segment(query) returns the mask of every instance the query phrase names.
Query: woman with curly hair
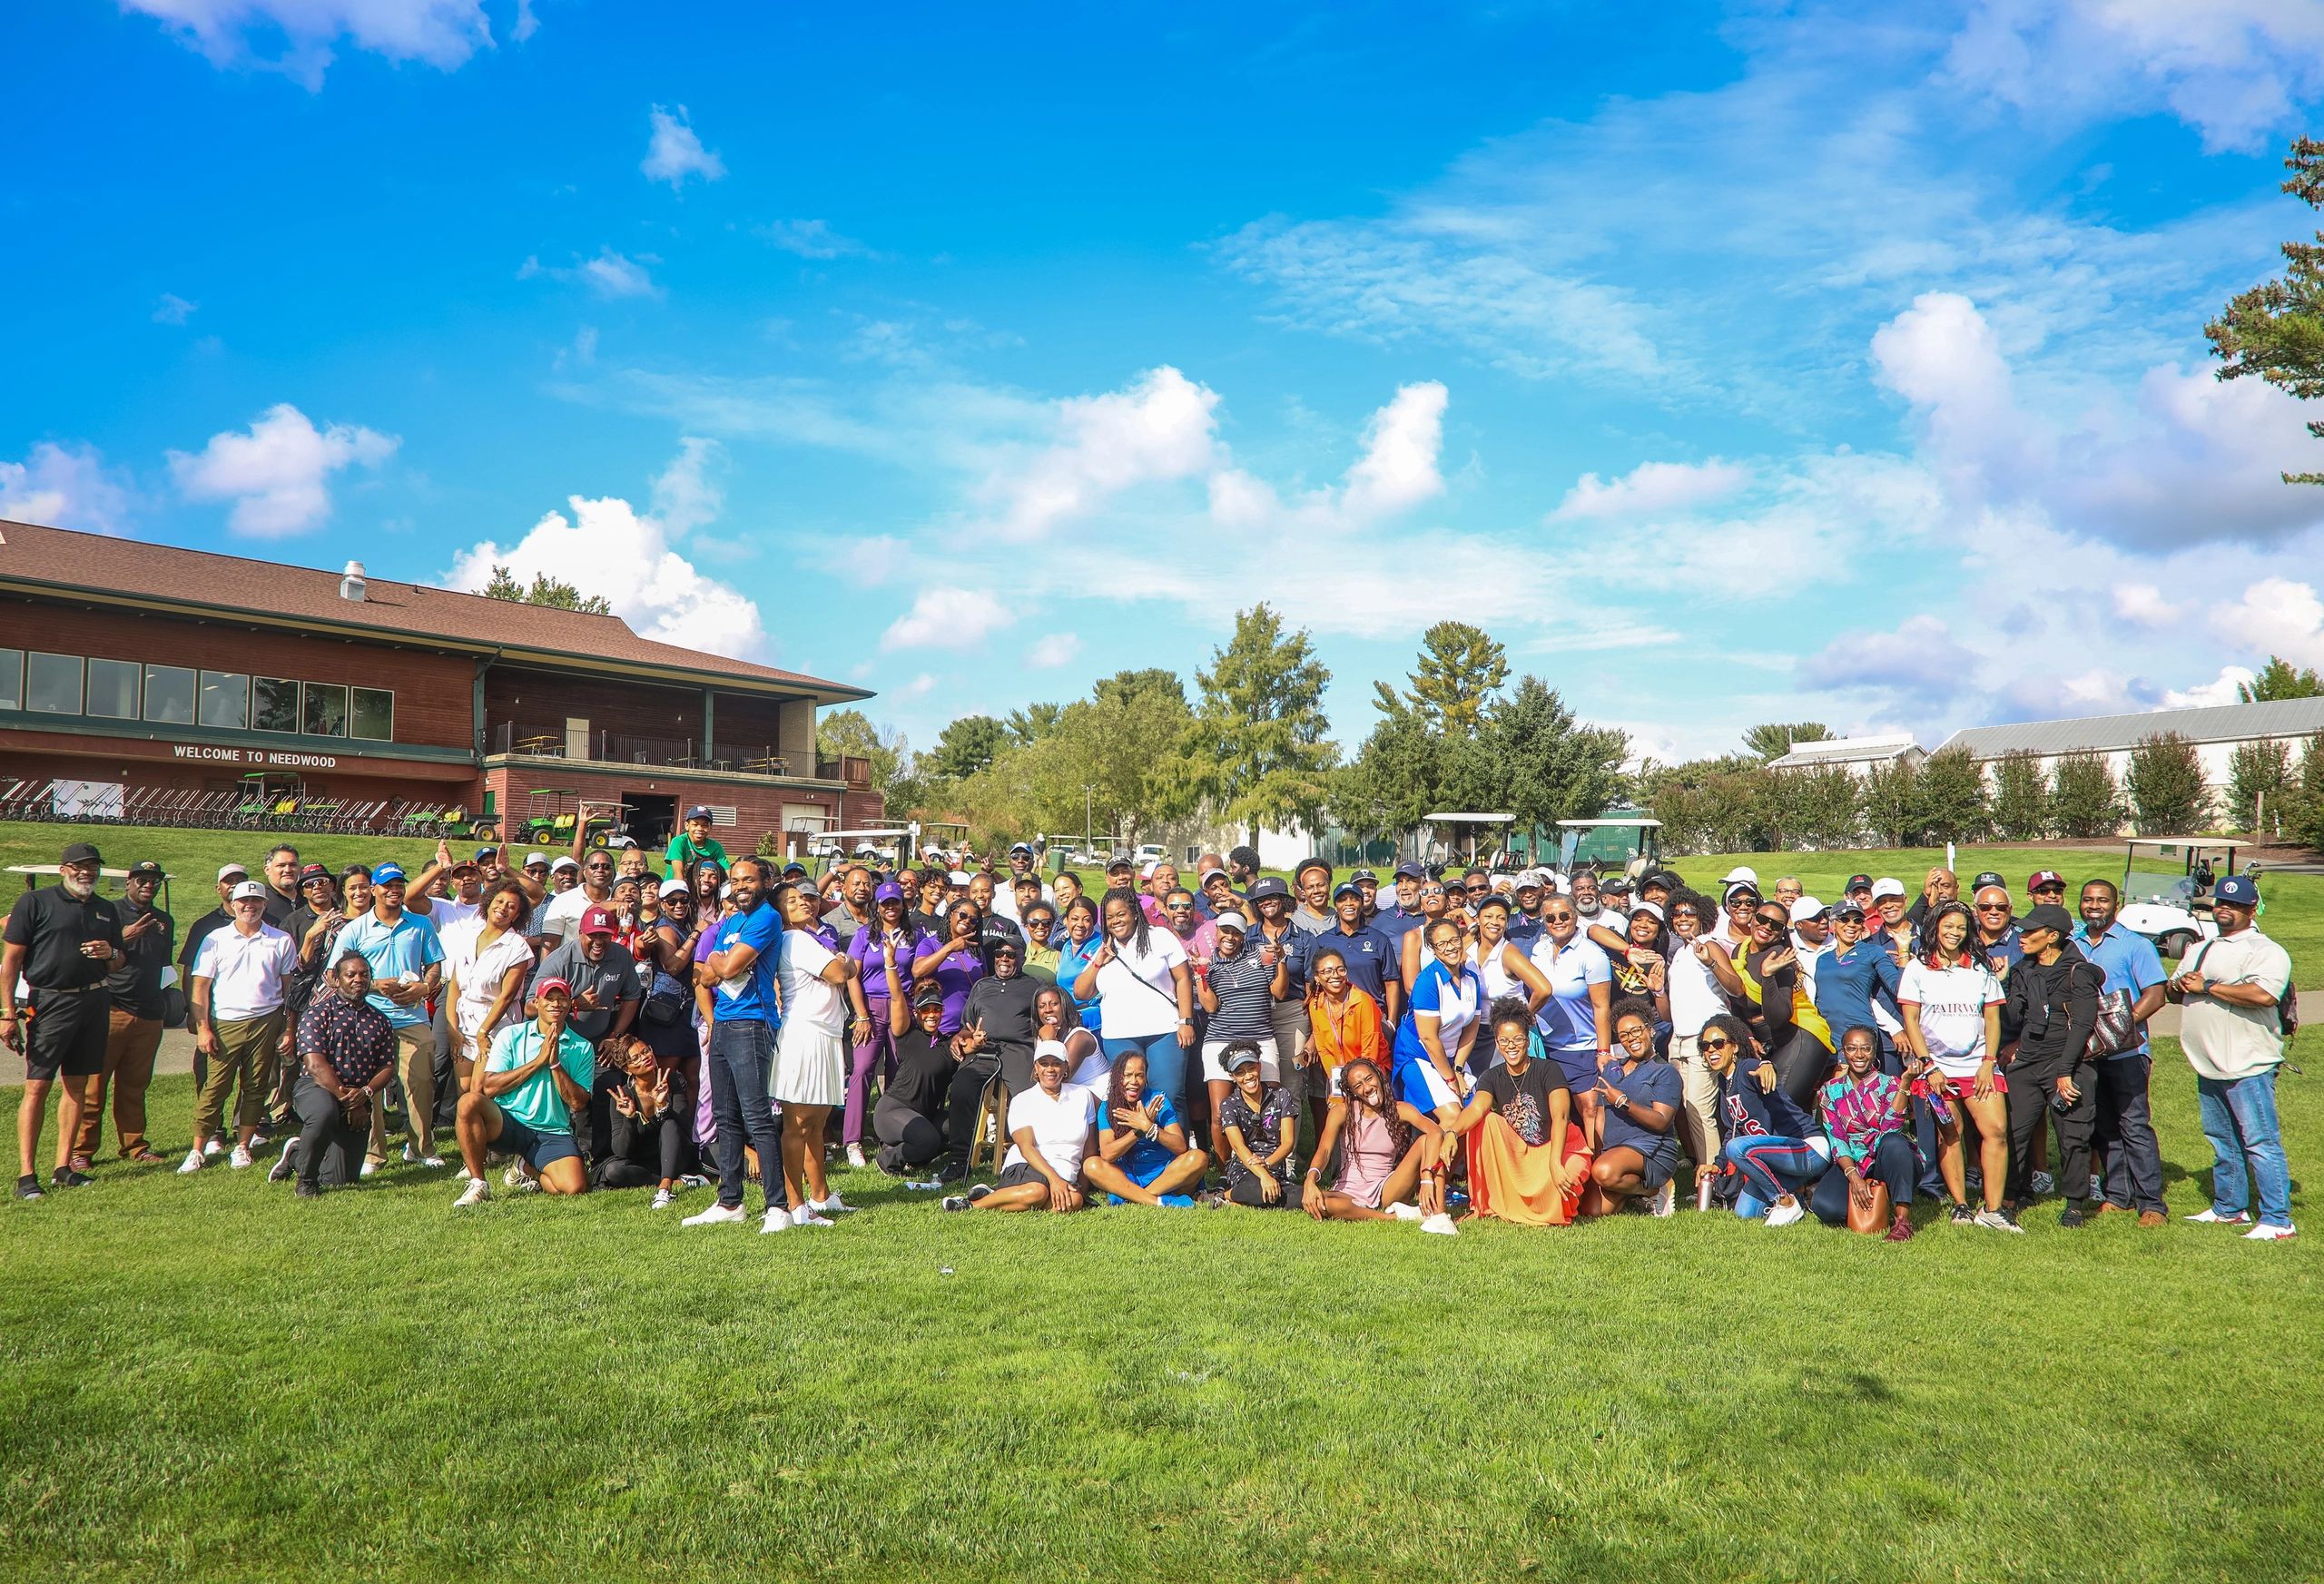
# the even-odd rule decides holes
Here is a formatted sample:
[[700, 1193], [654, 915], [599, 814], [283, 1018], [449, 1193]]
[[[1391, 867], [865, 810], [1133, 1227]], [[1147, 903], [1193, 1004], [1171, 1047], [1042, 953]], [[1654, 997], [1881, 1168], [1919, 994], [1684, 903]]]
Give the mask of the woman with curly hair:
[[1523, 1000], [1512, 998], [1492, 1007], [1492, 1037], [1499, 1060], [1485, 1069], [1466, 1103], [1444, 1128], [1438, 1166], [1429, 1169], [1441, 1180], [1458, 1141], [1465, 1140], [1472, 1216], [1487, 1216], [1531, 1225], [1565, 1225], [1572, 1220], [1590, 1177], [1591, 1154], [1561, 1064], [1540, 1049], [1533, 1015]]
[[[1717, 1079], [1724, 1168], [1737, 1176], [1742, 1191], [1736, 1207], [1739, 1215], [1755, 1214], [1752, 1205], [1764, 1206], [1767, 1225], [1772, 1227], [1797, 1223], [1807, 1214], [1797, 1196], [1821, 1178], [1832, 1160], [1832, 1145], [1823, 1127], [1789, 1096], [1741, 1018], [1723, 1013], [1707, 1022], [1698, 1040], [1703, 1061]], [[1713, 1168], [1699, 1167], [1699, 1176]]]
[[1090, 1187], [1137, 1204], [1191, 1205], [1186, 1193], [1201, 1181], [1208, 1158], [1202, 1151], [1190, 1147], [1175, 1106], [1167, 1095], [1147, 1088], [1147, 1058], [1133, 1050], [1116, 1062], [1098, 1117], [1098, 1149], [1084, 1162], [1083, 1177]]
[[[1315, 1220], [1418, 1219], [1443, 1211], [1441, 1183], [1432, 1178], [1416, 1206], [1413, 1202], [1424, 1167], [1435, 1163], [1440, 1131], [1433, 1119], [1390, 1095], [1386, 1076], [1373, 1060], [1358, 1058], [1344, 1065], [1302, 1188], [1302, 1205]], [[1327, 1188], [1322, 1179], [1336, 1146], [1339, 1172]]]

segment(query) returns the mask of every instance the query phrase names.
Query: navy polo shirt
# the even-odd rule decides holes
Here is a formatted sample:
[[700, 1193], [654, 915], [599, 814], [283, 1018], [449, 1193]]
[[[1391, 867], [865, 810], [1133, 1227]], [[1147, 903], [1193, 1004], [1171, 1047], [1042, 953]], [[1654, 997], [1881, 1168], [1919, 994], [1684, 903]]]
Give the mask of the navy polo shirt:
[[1330, 930], [1307, 936], [1302, 940], [1301, 978], [1305, 979], [1316, 953], [1326, 947], [1337, 950], [1344, 959], [1352, 986], [1366, 992], [1385, 1009], [1384, 988], [1389, 979], [1399, 976], [1400, 949], [1374, 926], [1361, 926], [1351, 934], [1335, 922]]

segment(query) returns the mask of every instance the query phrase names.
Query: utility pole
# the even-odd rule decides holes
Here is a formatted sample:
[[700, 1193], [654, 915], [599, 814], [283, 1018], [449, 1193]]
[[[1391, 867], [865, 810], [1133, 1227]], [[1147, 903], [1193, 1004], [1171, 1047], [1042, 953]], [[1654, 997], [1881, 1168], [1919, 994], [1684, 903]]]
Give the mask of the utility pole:
[[1094, 839], [1094, 783], [1085, 783], [1085, 851], [1091, 850]]

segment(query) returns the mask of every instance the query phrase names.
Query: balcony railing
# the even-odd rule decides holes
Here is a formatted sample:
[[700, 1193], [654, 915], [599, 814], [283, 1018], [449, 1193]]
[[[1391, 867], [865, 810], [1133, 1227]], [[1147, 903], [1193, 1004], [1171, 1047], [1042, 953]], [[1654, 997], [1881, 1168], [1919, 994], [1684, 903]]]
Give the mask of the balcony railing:
[[704, 756], [699, 739], [645, 736], [598, 728], [576, 743], [565, 732], [527, 733], [509, 721], [490, 729], [488, 753], [546, 760], [709, 770], [732, 773], [820, 779], [869, 786], [869, 762], [779, 752], [773, 745], [715, 742], [712, 754]]

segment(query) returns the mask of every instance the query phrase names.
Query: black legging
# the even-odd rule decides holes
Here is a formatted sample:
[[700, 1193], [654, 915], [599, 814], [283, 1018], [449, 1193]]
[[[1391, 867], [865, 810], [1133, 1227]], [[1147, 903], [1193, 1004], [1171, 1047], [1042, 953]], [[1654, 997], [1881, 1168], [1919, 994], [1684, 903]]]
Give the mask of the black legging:
[[892, 1176], [903, 1176], [910, 1168], [925, 1166], [946, 1155], [950, 1146], [946, 1127], [884, 1094], [872, 1110], [872, 1122], [879, 1146], [876, 1163], [880, 1169]]
[[[1909, 1139], [1900, 1130], [1882, 1134], [1862, 1175], [1887, 1186], [1893, 1211], [1910, 1205], [1919, 1167]], [[1817, 1217], [1828, 1225], [1840, 1225], [1846, 1223], [1851, 1197], [1849, 1178], [1836, 1162], [1817, 1181], [1810, 1200], [1810, 1207]]]
[[948, 1152], [962, 1164], [968, 1160], [980, 1114], [983, 1092], [1000, 1068], [997, 1058], [984, 1051], [961, 1062], [954, 1075], [948, 1099], [945, 1127]]
[[626, 1116], [606, 1104], [610, 1117], [610, 1151], [599, 1158], [594, 1175], [595, 1185], [599, 1188], [622, 1189], [653, 1186], [676, 1178], [682, 1172], [688, 1146], [684, 1120], [674, 1107], [657, 1118], [639, 1119]]
[[344, 1120], [340, 1104], [302, 1070], [294, 1082], [290, 1107], [300, 1124], [297, 1172], [300, 1182], [310, 1189], [320, 1190], [327, 1156], [335, 1159], [331, 1186], [341, 1186], [355, 1180], [367, 1146], [369, 1124], [350, 1125]]
[[2088, 1197], [2090, 1152], [2096, 1115], [2096, 1076], [2087, 1065], [2077, 1070], [2078, 1099], [2064, 1112], [2054, 1111], [2049, 1103], [2059, 1067], [2052, 1067], [2030, 1077], [2013, 1067], [2007, 1070], [2007, 1100], [2011, 1144], [2006, 1201], [2019, 1205], [2031, 1197], [2032, 1147], [2045, 1117], [2053, 1117], [2061, 1147], [2053, 1169], [2056, 1186], [2064, 1197], [2077, 1205]]
[[1271, 1204], [1262, 1196], [1258, 1178], [1255, 1176], [1246, 1176], [1229, 1186], [1229, 1198], [1236, 1204], [1253, 1207], [1302, 1209], [1302, 1185], [1295, 1183], [1285, 1185], [1280, 1197]]

